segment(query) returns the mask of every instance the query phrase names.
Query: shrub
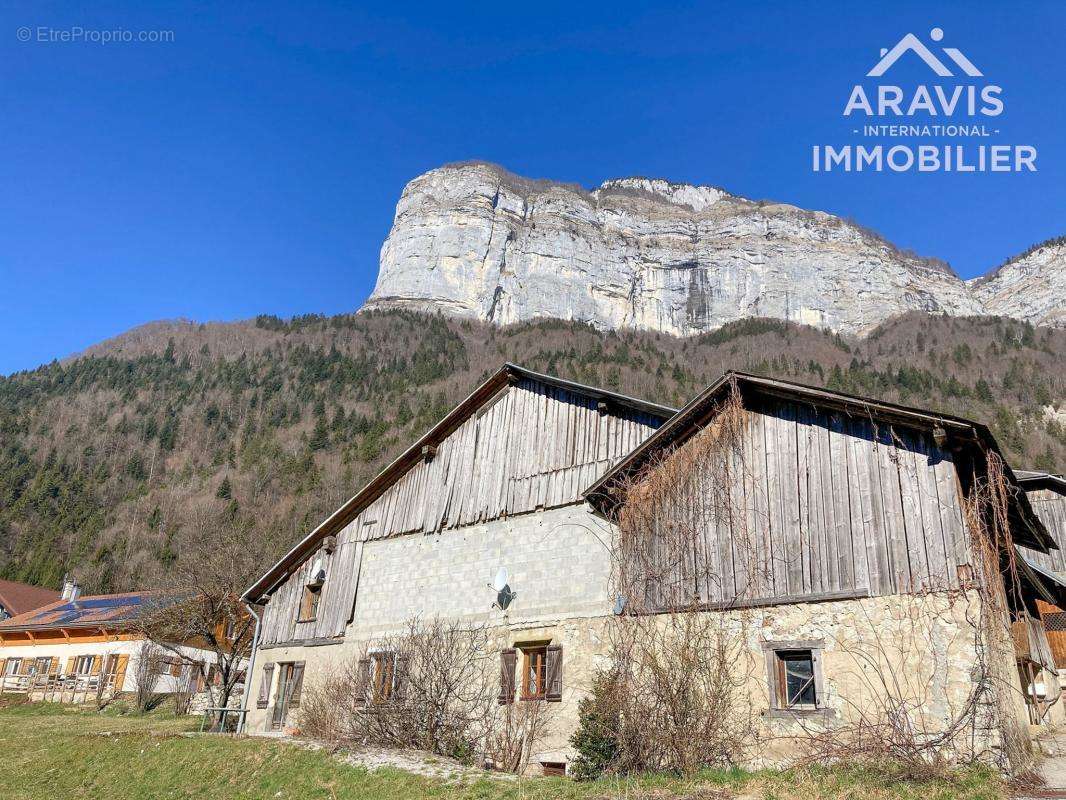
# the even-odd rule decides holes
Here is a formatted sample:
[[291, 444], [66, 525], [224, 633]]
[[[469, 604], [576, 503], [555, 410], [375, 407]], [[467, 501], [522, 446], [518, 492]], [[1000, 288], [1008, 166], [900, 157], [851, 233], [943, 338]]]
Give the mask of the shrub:
[[598, 674], [593, 682], [592, 692], [579, 702], [579, 727], [570, 740], [578, 754], [571, 764], [571, 774], [579, 780], [592, 780], [616, 768], [620, 753], [621, 711], [617, 696], [618, 676], [614, 670]]

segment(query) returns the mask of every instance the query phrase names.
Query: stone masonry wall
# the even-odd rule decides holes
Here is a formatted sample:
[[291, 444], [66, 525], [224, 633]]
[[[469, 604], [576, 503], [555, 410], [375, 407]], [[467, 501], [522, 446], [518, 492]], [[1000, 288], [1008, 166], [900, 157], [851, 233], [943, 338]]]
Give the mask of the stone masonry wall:
[[[271, 709], [255, 709], [264, 663], [305, 661], [305, 691], [312, 691], [332, 667], [360, 655], [377, 638], [398, 631], [410, 616], [439, 614], [488, 627], [496, 647], [548, 640], [563, 647], [563, 702], [549, 704], [549, 733], [536, 747], [533, 761], [563, 761], [573, 756], [568, 741], [576, 726], [578, 702], [588, 691], [596, 672], [609, 666], [611, 627], [619, 622], [610, 614], [607, 590], [609, 567], [605, 551], [582, 525], [581, 509], [574, 507], [527, 519], [517, 519], [434, 537], [408, 537], [376, 543], [377, 551], [364, 561], [355, 618], [342, 645], [268, 648], [259, 653], [250, 685], [250, 731], [268, 730]], [[802, 753], [811, 731], [845, 729], [860, 718], [874, 719], [890, 701], [905, 700], [913, 710], [913, 721], [926, 735], [934, 736], [960, 717], [974, 689], [973, 675], [980, 673], [977, 627], [982, 613], [975, 594], [958, 592], [854, 599], [714, 613], [725, 633], [745, 640], [747, 657], [736, 660], [756, 733], [748, 761], [752, 766], [785, 764]], [[818, 642], [822, 711], [803, 716], [771, 711], [765, 645], [799, 640]], [[1001, 761], [999, 733], [992, 715], [984, 714], [973, 720], [949, 756]], [[518, 597], [507, 613], [490, 608], [494, 596], [486, 586], [499, 566], [508, 566]], [[996, 686], [1001, 704], [1025, 710], [1016, 687]], [[498, 676], [499, 660], [489, 657], [485, 669]], [[522, 542], [509, 551], [504, 542]], [[279, 670], [274, 670], [273, 699]]]

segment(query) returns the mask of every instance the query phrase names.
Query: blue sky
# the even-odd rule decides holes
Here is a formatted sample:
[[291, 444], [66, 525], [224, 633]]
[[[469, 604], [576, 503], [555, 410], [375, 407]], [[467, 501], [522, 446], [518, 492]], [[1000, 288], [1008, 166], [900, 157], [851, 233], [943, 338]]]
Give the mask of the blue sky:
[[[1066, 233], [1066, 102], [1061, 62], [1066, 4], [1048, 3], [574, 3], [425, 4], [121, 3], [6, 3], [0, 11], [0, 373], [30, 368], [150, 320], [178, 317], [207, 320], [356, 310], [373, 287], [380, 245], [388, 231], [396, 199], [407, 179], [444, 162], [475, 158], [495, 161], [521, 174], [596, 185], [607, 177], [639, 174], [718, 185], [748, 197], [777, 199], [854, 218], [907, 248], [948, 260], [963, 277], [974, 277], [1036, 241]], [[1004, 92], [997, 142], [1037, 146], [1037, 173], [813, 173], [810, 146], [856, 142], [841, 112], [853, 84], [906, 32], [926, 35], [936, 25]], [[77, 26], [85, 30], [173, 30], [173, 42], [39, 42], [38, 29], [63, 32]], [[900, 62], [898, 80], [921, 79], [914, 58]], [[34, 33], [29, 43], [17, 38], [23, 25]]]

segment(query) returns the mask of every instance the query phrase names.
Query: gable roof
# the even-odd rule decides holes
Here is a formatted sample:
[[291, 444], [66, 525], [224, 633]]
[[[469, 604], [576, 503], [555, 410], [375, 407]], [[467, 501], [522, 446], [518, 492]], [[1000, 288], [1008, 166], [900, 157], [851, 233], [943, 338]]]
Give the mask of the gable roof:
[[661, 451], [679, 446], [692, 437], [715, 412], [718, 403], [735, 387], [745, 400], [759, 397], [806, 403], [868, 418], [874, 418], [911, 428], [930, 430], [939, 428], [956, 440], [997, 453], [1003, 459], [1008, 479], [1014, 488], [1013, 505], [1009, 512], [1018, 543], [1044, 551], [1057, 547], [1044, 525], [1036, 515], [1018, 481], [986, 425], [959, 417], [788, 381], [763, 377], [736, 371], [728, 371], [720, 379], [698, 395], [653, 434], [586, 490], [584, 496], [599, 513], [609, 516], [622, 501], [615, 489], [627, 477], [635, 475]]
[[136, 618], [151, 600], [159, 601], [161, 596], [159, 592], [144, 591], [127, 593], [78, 597], [74, 600], [60, 600], [0, 622], [0, 634], [15, 631], [57, 630], [72, 628], [104, 628], [123, 627]]
[[423, 458], [423, 448], [436, 446], [507, 386], [524, 378], [562, 389], [610, 404], [637, 411], [665, 420], [673, 416], [677, 409], [595, 387], [532, 371], [507, 362], [476, 389], [387, 466], [357, 493], [335, 511], [290, 550], [242, 595], [243, 600], [258, 603], [283, 580], [291, 570], [312, 554], [323, 539], [338, 532]]
[[19, 582], [0, 579], [0, 605], [12, 616], [18, 615], [53, 602], [60, 597], [60, 592], [55, 590]]
[[1015, 470], [1014, 473], [1020, 486], [1026, 491], [1045, 489], [1050, 490], [1062, 495], [1066, 495], [1066, 477], [1056, 474], [1038, 471], [1022, 470]]

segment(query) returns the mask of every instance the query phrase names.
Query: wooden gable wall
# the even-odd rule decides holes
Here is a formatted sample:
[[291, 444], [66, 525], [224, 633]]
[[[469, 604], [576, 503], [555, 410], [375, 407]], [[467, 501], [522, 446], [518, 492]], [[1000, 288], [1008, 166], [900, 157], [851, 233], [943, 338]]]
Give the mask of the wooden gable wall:
[[1060, 549], [1044, 553], [1028, 548], [1020, 548], [1029, 559], [1039, 566], [1050, 571], [1066, 575], [1066, 496], [1050, 489], [1039, 489], [1026, 493], [1034, 511], [1044, 524]]
[[[630, 590], [645, 593], [643, 602], [652, 609], [688, 596], [712, 606], [761, 601], [784, 602], [837, 595], [882, 595], [959, 586], [960, 566], [972, 563], [953, 455], [937, 447], [928, 434], [793, 402], [775, 401], [746, 414], [747, 421], [740, 445], [729, 452], [729, 469], [716, 462], [698, 480], [703, 481], [696, 494], [704, 497], [715, 491], [711, 483], [728, 478], [727, 502], [715, 501], [697, 526], [704, 529], [692, 558], [682, 557], [676, 566], [662, 565], [650, 569], [673, 586]], [[648, 548], [651, 553], [677, 551], [676, 545]]]
[[[609, 402], [602, 412], [595, 398], [524, 377], [498, 394], [442, 441], [431, 458], [419, 462], [353, 519], [339, 532], [335, 553], [312, 555], [274, 592], [266, 607], [261, 635], [264, 644], [340, 637], [353, 614], [363, 542], [404, 534], [428, 534], [581, 501], [583, 491], [661, 425], [661, 418]], [[313, 564], [320, 555], [328, 572], [315, 622], [298, 622], [300, 603]]]

